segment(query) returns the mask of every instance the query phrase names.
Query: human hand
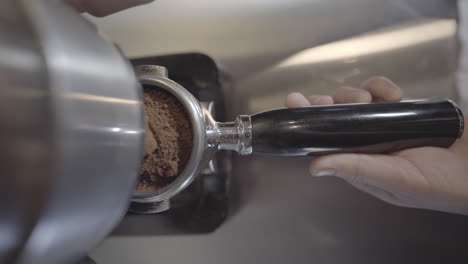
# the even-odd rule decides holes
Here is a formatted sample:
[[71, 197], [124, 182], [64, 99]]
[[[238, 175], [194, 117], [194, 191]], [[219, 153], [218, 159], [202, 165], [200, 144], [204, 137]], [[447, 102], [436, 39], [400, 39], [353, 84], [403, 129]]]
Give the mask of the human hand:
[[[466, 133], [448, 149], [431, 147], [426, 147], [410, 149], [388, 155], [344, 154], [337, 154], [320, 157], [312, 161], [309, 172], [314, 176], [334, 176], [342, 178], [357, 188], [391, 204], [407, 207], [421, 208], [468, 215], [468, 142]], [[402, 90], [388, 79], [381, 77], [375, 77], [362, 84], [360, 89], [348, 87], [338, 89], [334, 96], [311, 96], [307, 98], [299, 93], [291, 93], [286, 100], [286, 106], [291, 107], [304, 107], [304, 106], [347, 103], [362, 103], [400, 101], [403, 96]]]
[[139, 5], [146, 4], [151, 2], [154, 0], [64, 0], [69, 3], [76, 8], [81, 12], [86, 12], [99, 17], [105, 16], [125, 9]]

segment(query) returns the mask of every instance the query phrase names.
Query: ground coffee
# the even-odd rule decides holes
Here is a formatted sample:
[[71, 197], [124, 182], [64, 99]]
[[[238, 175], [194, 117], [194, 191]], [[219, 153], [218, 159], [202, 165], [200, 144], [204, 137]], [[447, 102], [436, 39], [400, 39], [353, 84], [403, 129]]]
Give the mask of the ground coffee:
[[165, 90], [152, 87], [144, 87], [144, 105], [145, 125], [146, 133], [144, 142], [145, 146], [145, 153], [139, 182], [136, 188], [139, 191], [156, 191], [170, 184], [184, 169], [190, 157], [193, 144], [193, 133], [190, 118], [185, 108], [175, 96]]

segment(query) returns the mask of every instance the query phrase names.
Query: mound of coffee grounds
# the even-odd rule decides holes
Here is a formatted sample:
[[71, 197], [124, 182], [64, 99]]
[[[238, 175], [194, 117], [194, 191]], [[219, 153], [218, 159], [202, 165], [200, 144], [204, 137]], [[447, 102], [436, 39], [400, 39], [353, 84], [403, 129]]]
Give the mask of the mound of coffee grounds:
[[144, 142], [145, 152], [142, 169], [140, 175], [140, 180], [136, 188], [137, 190], [146, 192], [155, 191], [164, 187], [173, 182], [186, 166], [191, 154], [193, 142], [193, 133], [190, 118], [185, 108], [175, 96], [165, 90], [152, 87], [144, 87], [144, 105], [145, 125], [146, 133]]

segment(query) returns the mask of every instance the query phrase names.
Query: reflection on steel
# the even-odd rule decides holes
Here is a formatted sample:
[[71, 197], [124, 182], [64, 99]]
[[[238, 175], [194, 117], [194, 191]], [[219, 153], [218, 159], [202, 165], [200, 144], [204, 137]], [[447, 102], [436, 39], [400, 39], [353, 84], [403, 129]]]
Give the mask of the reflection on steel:
[[456, 95], [453, 76], [457, 65], [457, 59], [455, 55], [457, 51], [457, 25], [454, 19], [425, 19], [420, 21], [408, 22], [359, 35], [354, 37], [300, 51], [241, 82], [243, 88], [241, 98], [246, 97], [251, 99], [239, 101], [235, 106], [246, 109], [250, 112], [256, 112], [277, 106], [283, 102], [285, 95], [289, 92], [298, 91], [307, 94], [333, 94], [335, 89], [341, 86], [358, 86], [369, 77], [376, 75], [384, 75], [389, 77], [402, 87], [408, 96], [417, 98], [428, 97], [424, 94], [430, 91], [430, 97], [447, 97], [455, 99]]
[[423, 44], [426, 44], [434, 41], [443, 40], [455, 36], [457, 29], [457, 24], [455, 20], [451, 19], [444, 19], [440, 20], [432, 20], [402, 25], [373, 33], [316, 47], [305, 50], [298, 53], [278, 64], [278, 68], [312, 64], [329, 63], [334, 61], [336, 62], [353, 63], [361, 57], [402, 49], [406, 49]]
[[67, 99], [74, 100], [80, 100], [94, 102], [102, 104], [103, 103], [125, 104], [128, 105], [140, 105], [141, 103], [140, 101], [136, 100], [132, 100], [119, 98], [108, 96], [104, 96], [78, 92], [71, 92], [63, 96], [67, 98]]

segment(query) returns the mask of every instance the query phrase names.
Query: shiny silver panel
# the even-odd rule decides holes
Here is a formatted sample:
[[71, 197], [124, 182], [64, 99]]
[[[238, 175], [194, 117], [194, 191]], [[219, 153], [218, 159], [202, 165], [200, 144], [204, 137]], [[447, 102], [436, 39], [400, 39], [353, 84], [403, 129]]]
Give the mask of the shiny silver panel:
[[[401, 85], [410, 97], [448, 97], [456, 99], [454, 80], [458, 57], [456, 1], [439, 0], [290, 0], [217, 0], [159, 0], [153, 4], [94, 21], [132, 57], [191, 51], [200, 51], [213, 57], [223, 64], [225, 72], [230, 73], [235, 85], [226, 93], [231, 119], [235, 116], [282, 106], [286, 94], [291, 91], [331, 94], [340, 85], [356, 85], [373, 75], [386, 75]], [[468, 234], [468, 221], [463, 217], [420, 210], [400, 208], [386, 204], [356, 190], [339, 180], [331, 178], [314, 179], [307, 174], [309, 159], [250, 157], [237, 157], [234, 163], [234, 201], [238, 201], [237, 208], [223, 226], [212, 234], [193, 236], [110, 237], [92, 256], [101, 264], [126, 263], [269, 263], [449, 263], [460, 257], [467, 258], [466, 241]]]
[[75, 261], [100, 242], [115, 226], [126, 211], [131, 193], [136, 182], [143, 152], [143, 126], [142, 91], [131, 66], [112, 43], [99, 37], [94, 26], [76, 12], [59, 1], [7, 0], [0, 2], [0, 124], [2, 132], [0, 162], [1, 173], [0, 196], [0, 263], [69, 263]]
[[44, 67], [44, 60], [39, 53], [40, 45], [34, 37], [32, 28], [28, 24], [26, 17], [17, 1], [1, 1], [0, 6], [0, 80], [1, 84], [0, 93], [0, 127], [2, 139], [0, 143], [0, 166], [1, 170], [0, 199], [0, 263], [11, 263], [20, 252], [40, 216], [39, 212], [44, 206], [52, 169], [51, 158], [52, 151], [49, 147], [53, 142], [51, 122], [52, 111], [48, 97], [46, 71]]

